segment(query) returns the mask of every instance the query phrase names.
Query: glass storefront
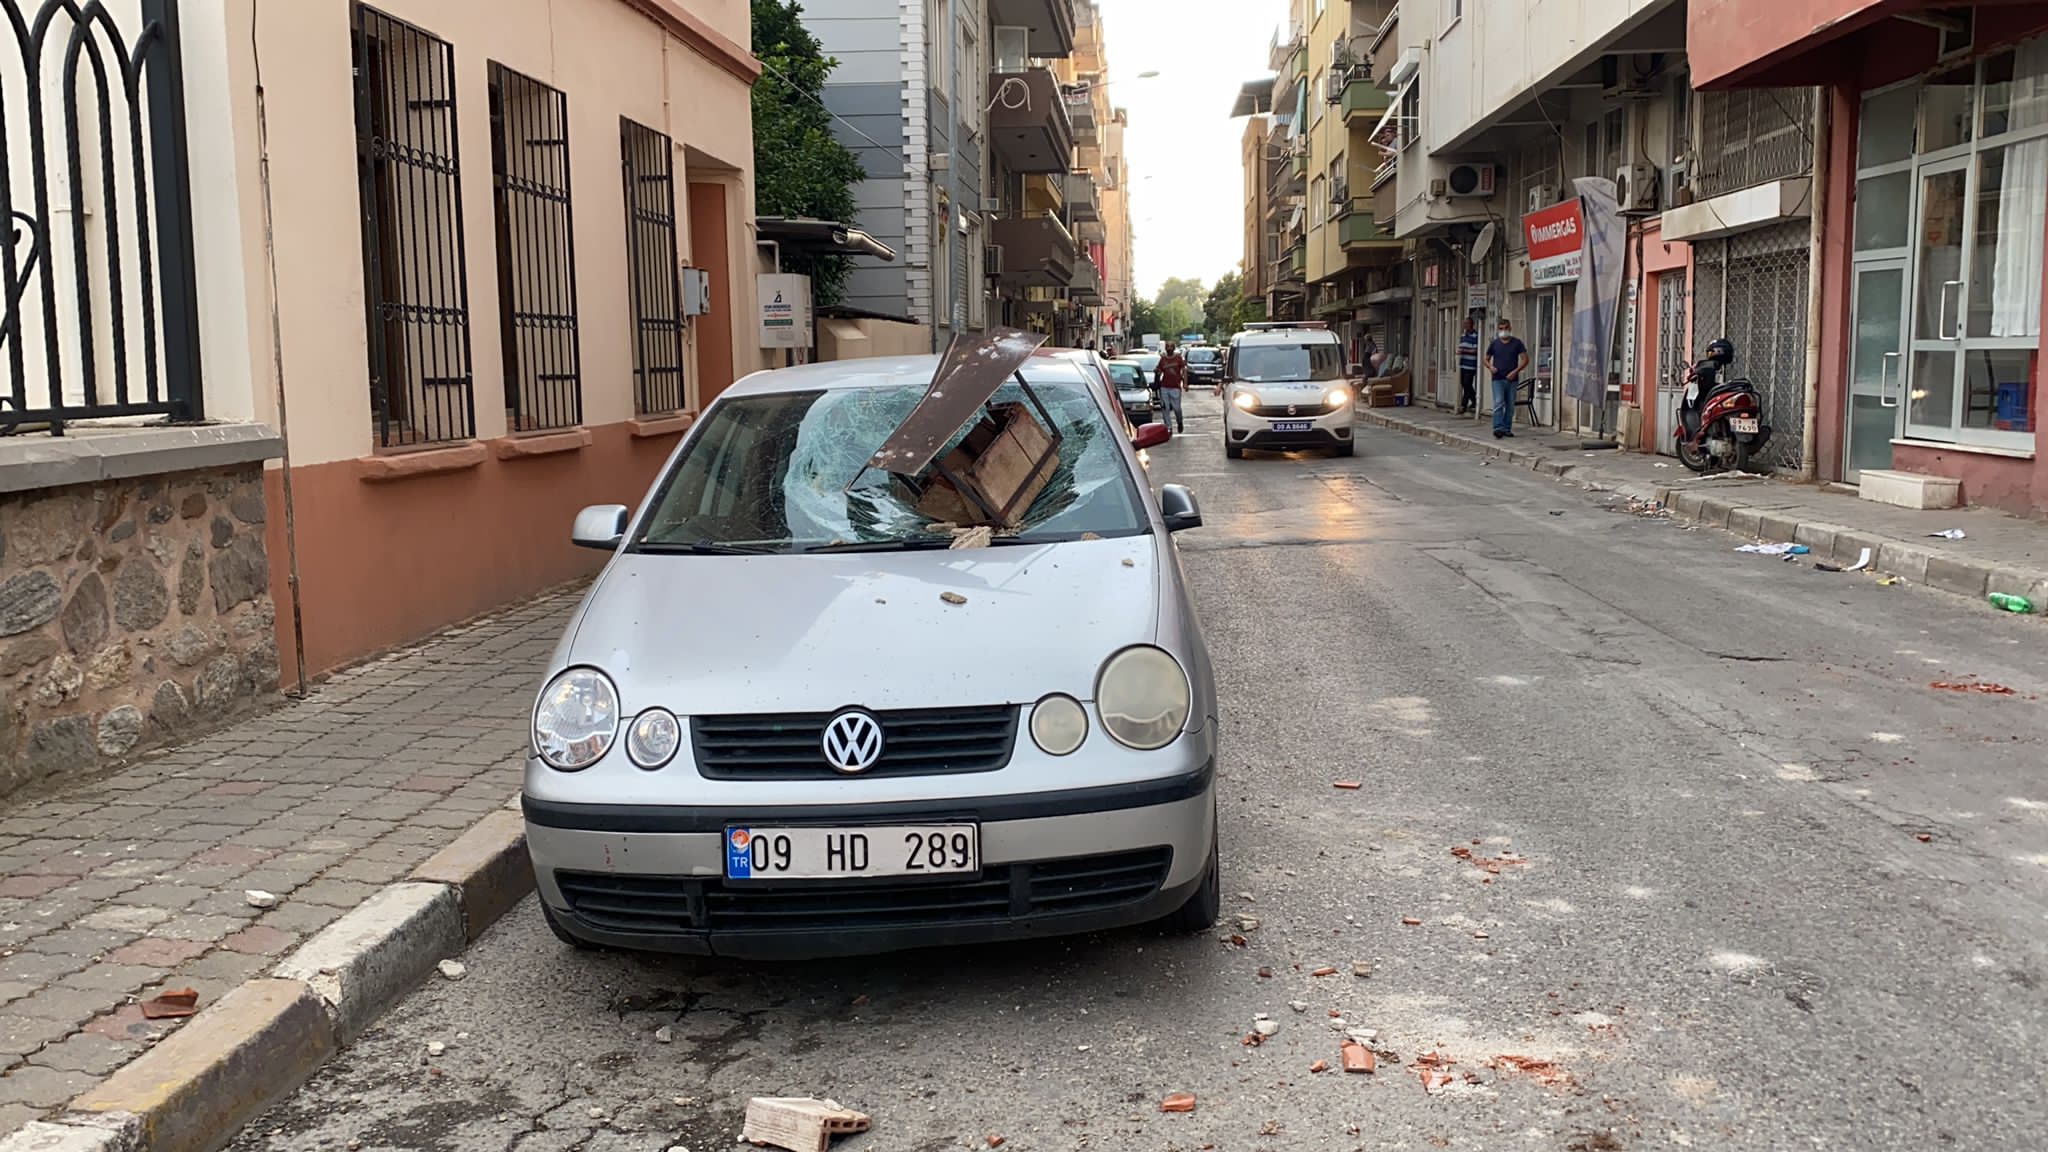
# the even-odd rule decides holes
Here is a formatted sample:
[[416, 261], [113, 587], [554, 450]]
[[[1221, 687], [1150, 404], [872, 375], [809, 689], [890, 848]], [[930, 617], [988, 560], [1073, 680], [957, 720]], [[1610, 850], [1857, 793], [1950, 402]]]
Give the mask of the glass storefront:
[[1847, 460], [1851, 480], [1863, 469], [1890, 467], [1893, 439], [2033, 452], [2037, 417], [2033, 386], [2040, 349], [2045, 218], [2048, 214], [2048, 37], [2039, 37], [1993, 55], [1864, 97], [1859, 121]]

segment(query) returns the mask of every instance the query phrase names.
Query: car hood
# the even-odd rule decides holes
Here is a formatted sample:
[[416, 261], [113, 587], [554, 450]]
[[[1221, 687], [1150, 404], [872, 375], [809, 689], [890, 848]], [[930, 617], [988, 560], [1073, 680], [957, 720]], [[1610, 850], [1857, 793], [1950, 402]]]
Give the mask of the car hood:
[[656, 703], [682, 714], [833, 711], [853, 704], [879, 709], [1026, 703], [1054, 690], [1090, 700], [1101, 662], [1123, 646], [1156, 642], [1160, 572], [1155, 537], [1147, 536], [957, 551], [739, 557], [626, 554], [617, 557], [590, 595], [556, 665], [585, 664], [602, 668], [617, 681], [627, 716]]

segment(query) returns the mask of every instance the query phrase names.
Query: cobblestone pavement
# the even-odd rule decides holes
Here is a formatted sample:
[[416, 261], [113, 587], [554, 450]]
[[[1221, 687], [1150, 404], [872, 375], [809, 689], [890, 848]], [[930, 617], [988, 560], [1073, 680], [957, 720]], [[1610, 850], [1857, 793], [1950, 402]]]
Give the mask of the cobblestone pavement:
[[[139, 1004], [163, 988], [192, 987], [208, 1005], [383, 886], [403, 875], [516, 792], [536, 678], [581, 590], [556, 592], [334, 677], [307, 697], [49, 798], [0, 808], [0, 1135], [66, 1103], [176, 1027], [177, 1020], [146, 1021]], [[273, 892], [279, 901], [267, 911], [250, 905], [247, 890]]]

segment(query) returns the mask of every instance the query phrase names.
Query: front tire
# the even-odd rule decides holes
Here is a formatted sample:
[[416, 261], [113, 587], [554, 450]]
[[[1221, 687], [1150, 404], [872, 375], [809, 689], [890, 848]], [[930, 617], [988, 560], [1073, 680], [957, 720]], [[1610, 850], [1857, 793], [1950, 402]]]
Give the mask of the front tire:
[[571, 934], [544, 900], [538, 900], [546, 924], [553, 935], [561, 942], [577, 950], [586, 951], [598, 950], [598, 946], [590, 942], [581, 939]]
[[1220, 846], [1212, 839], [1212, 854], [1202, 880], [1193, 894], [1177, 909], [1158, 922], [1163, 931], [1174, 934], [1192, 934], [1205, 932], [1214, 927], [1220, 916]]
[[1229, 432], [1225, 431], [1226, 439], [1224, 446], [1226, 458], [1232, 460], [1238, 460], [1243, 458], [1244, 450], [1242, 446], [1229, 442], [1227, 438]]
[[1355, 456], [1355, 442], [1346, 442], [1337, 447], [1334, 454], [1339, 457], [1351, 457]]
[[1703, 444], [1696, 445], [1681, 436], [1677, 444], [1677, 455], [1682, 465], [1694, 472], [1703, 474], [1711, 470], [1715, 461]]

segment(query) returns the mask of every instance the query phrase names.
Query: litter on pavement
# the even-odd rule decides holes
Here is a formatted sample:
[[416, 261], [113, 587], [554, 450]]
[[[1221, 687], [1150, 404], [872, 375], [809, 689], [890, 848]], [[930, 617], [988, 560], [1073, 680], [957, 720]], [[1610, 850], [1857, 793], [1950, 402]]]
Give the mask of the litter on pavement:
[[191, 1017], [197, 1013], [198, 993], [191, 987], [164, 991], [152, 998], [142, 1002], [140, 1006], [143, 1016], [147, 1019], [165, 1019]]
[[1961, 529], [1952, 528], [1943, 531], [1927, 534], [1931, 538], [1941, 538], [1949, 540], [1961, 540], [1966, 538], [1966, 532]]
[[1196, 1109], [1196, 1098], [1194, 1094], [1185, 1092], [1177, 1092], [1166, 1096], [1160, 1105], [1160, 1110], [1165, 1113], [1193, 1113]]
[[865, 1132], [870, 1126], [870, 1116], [845, 1108], [835, 1101], [812, 1098], [755, 1098], [748, 1102], [742, 1139], [750, 1143], [785, 1149], [789, 1152], [826, 1152], [833, 1136]]
[[1738, 547], [1735, 551], [1742, 553], [1776, 556], [1803, 555], [1810, 553], [1810, 548], [1804, 545], [1780, 543], [1770, 544], [1749, 544]]
[[2003, 610], [2018, 614], [2030, 614], [2033, 610], [2033, 604], [2027, 597], [2006, 593], [1991, 593], [1988, 598], [1991, 604]]

